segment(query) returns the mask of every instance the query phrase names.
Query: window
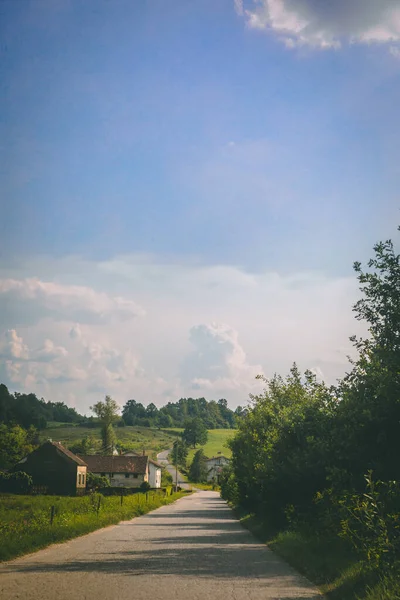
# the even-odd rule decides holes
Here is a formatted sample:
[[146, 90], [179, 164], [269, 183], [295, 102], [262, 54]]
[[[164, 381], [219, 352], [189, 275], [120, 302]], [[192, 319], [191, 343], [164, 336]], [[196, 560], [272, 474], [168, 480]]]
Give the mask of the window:
[[125, 476], [125, 478], [129, 478], [129, 473], [126, 473]]
[[102, 478], [103, 477], [106, 476], [106, 473], [101, 473]]
[[136, 479], [138, 478], [138, 474], [133, 474], [133, 478]]
[[78, 476], [78, 484], [80, 485], [82, 483], [81, 480], [81, 473], [79, 473]]
[[82, 474], [82, 484], [85, 484], [85, 476], [86, 475]]

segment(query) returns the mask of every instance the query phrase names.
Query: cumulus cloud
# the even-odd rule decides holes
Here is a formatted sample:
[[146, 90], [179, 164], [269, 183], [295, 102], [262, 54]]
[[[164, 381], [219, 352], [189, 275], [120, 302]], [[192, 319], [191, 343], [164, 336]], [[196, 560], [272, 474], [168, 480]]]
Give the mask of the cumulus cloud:
[[29, 351], [21, 336], [20, 338], [14, 328], [5, 332], [0, 348], [2, 358], [11, 359], [20, 359], [24, 360], [29, 358]]
[[400, 0], [394, 0], [238, 0], [234, 0], [235, 11], [246, 20], [246, 24], [250, 28], [274, 32], [290, 47], [298, 45], [305, 45], [322, 48], [339, 48], [343, 42], [358, 43], [384, 43], [400, 41]]
[[110, 322], [114, 320], [125, 321], [144, 314], [144, 310], [132, 300], [117, 296], [111, 296], [104, 292], [98, 292], [91, 288], [83, 286], [71, 285], [43, 281], [37, 278], [21, 279], [0, 279], [0, 314], [8, 321], [17, 321], [18, 323], [35, 322], [43, 318], [51, 317], [57, 320], [74, 321], [93, 324]]
[[184, 361], [182, 372], [183, 379], [187, 379], [193, 389], [200, 389], [217, 391], [236, 390], [246, 388], [249, 392], [254, 386], [256, 375], [262, 373], [262, 366], [248, 364], [246, 354], [239, 342], [238, 332], [227, 324], [213, 323], [211, 324], [203, 324], [193, 327], [190, 332], [190, 340], [195, 348]]

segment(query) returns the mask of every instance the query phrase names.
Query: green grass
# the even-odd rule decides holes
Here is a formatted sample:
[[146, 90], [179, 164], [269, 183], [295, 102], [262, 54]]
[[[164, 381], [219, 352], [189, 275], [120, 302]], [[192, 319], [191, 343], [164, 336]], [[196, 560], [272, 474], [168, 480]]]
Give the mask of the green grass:
[[[152, 458], [156, 458], [156, 454], [161, 451], [171, 447], [175, 439], [175, 435], [165, 430], [159, 430], [155, 428], [150, 428], [130, 426], [124, 427], [115, 427], [116, 436], [119, 441], [132, 444], [132, 449], [141, 452], [145, 450]], [[50, 438], [54, 441], [58, 441], [67, 447], [81, 439], [86, 435], [90, 435], [100, 440], [100, 427], [96, 428], [82, 427], [51, 422], [51, 426], [40, 432], [41, 440], [44, 441]]]
[[[208, 440], [206, 444], [200, 447], [204, 450], [205, 455], [210, 458], [216, 455], [220, 452], [229, 459], [231, 456], [231, 451], [226, 445], [227, 440], [234, 436], [236, 431], [231, 429], [215, 429], [213, 430], [208, 430]], [[198, 446], [196, 449], [190, 449], [188, 456], [188, 463], [190, 464], [193, 458], [194, 454], [199, 448]]]
[[245, 515], [240, 519], [242, 524], [251, 531], [257, 538], [268, 546], [309, 579], [317, 585], [328, 600], [400, 600], [400, 563], [390, 576], [386, 575], [375, 570], [367, 570], [358, 557], [346, 542], [337, 537], [329, 538], [322, 536], [306, 534], [296, 531], [285, 531], [277, 534], [272, 532], [272, 528], [259, 520], [253, 515]]
[[[17, 556], [40, 549], [53, 543], [67, 540], [119, 522], [144, 514], [161, 506], [172, 502], [183, 496], [184, 492], [170, 495], [166, 497], [161, 492], [150, 492], [146, 502], [146, 494], [140, 493], [123, 497], [122, 506], [120, 497], [115, 496], [105, 497], [98, 494], [82, 497], [34, 496], [19, 496], [4, 494], [0, 496], [0, 561], [8, 560]], [[55, 514], [52, 526], [50, 522], [51, 507], [55, 506]], [[97, 513], [99, 499], [100, 507]]]

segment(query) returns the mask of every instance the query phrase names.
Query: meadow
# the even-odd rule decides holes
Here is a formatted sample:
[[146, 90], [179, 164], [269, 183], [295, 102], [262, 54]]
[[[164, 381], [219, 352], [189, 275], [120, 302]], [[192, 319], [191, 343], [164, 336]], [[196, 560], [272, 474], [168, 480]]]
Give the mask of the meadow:
[[236, 431], [231, 429], [217, 429], [213, 430], [208, 430], [208, 439], [206, 444], [195, 449], [191, 448], [188, 455], [188, 463], [191, 463], [195, 452], [201, 447], [208, 458], [215, 456], [220, 452], [229, 459], [231, 456], [231, 450], [226, 446], [227, 441], [235, 435]]
[[24, 496], [5, 494], [0, 495], [0, 561], [7, 560], [26, 553], [35, 551], [56, 542], [61, 542], [128, 519], [144, 514], [161, 506], [173, 502], [182, 496], [185, 492], [173, 493], [170, 487], [165, 493], [161, 490], [157, 492], [139, 493], [124, 497], [114, 496], [105, 497], [100, 494], [94, 494], [82, 497], [40, 496]]
[[[173, 442], [176, 438], [176, 432], [151, 428], [132, 426], [126, 426], [124, 427], [116, 427], [115, 431], [118, 441], [129, 444], [131, 449], [140, 453], [144, 450], [151, 458], [155, 459], [158, 452], [170, 448]], [[41, 442], [50, 439], [61, 442], [66, 447], [77, 442], [87, 435], [92, 436], [99, 440], [101, 439], [100, 431], [100, 427], [95, 428], [83, 427], [73, 425], [54, 422], [50, 422], [48, 427], [40, 432]]]

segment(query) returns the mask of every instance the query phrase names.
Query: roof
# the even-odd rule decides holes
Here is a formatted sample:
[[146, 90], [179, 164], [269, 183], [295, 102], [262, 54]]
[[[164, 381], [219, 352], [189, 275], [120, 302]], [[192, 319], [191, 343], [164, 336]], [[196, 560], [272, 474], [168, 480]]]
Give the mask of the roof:
[[76, 455], [66, 448], [59, 442], [54, 442], [49, 440], [42, 445], [44, 445], [48, 444], [54, 446], [57, 450], [76, 463], [81, 466], [87, 466], [85, 462], [80, 457]]
[[149, 458], [149, 462], [156, 466], [157, 467], [161, 469], [163, 468], [163, 466], [157, 462], [152, 459]]
[[87, 465], [90, 472], [96, 473], [130, 473], [145, 474], [147, 469], [148, 457], [146, 456], [112, 456], [90, 455], [85, 455], [80, 457]]

